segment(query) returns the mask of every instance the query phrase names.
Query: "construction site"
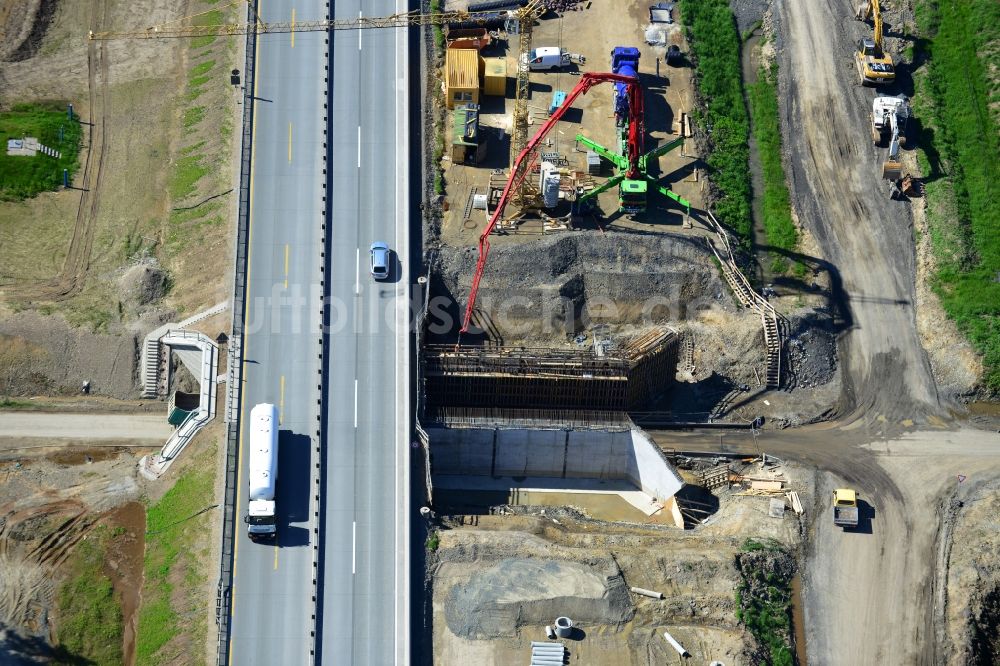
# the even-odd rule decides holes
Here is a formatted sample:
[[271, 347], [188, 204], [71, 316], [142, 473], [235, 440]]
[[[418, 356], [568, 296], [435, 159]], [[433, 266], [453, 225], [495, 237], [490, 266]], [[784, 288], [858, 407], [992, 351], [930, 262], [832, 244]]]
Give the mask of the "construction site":
[[[915, 0], [816, 3], [781, 0], [618, 2], [611, 0], [441, 0], [386, 17], [282, 17], [266, 26], [275, 33], [409, 27], [418, 32], [420, 157], [420, 266], [405, 266], [414, 290], [413, 589], [414, 664], [456, 664], [951, 664], [1000, 662], [1000, 567], [996, 566], [1000, 413], [984, 385], [984, 360], [940, 305], [931, 203], [934, 131], [925, 113]], [[23, 101], [71, 99], [86, 131], [79, 172], [61, 190], [0, 203], [0, 663], [106, 662], [72, 637], [80, 623], [115, 624], [107, 663], [205, 663], [214, 661], [223, 596], [219, 573], [227, 483], [226, 426], [241, 407], [223, 385], [240, 385], [239, 340], [230, 327], [232, 267], [244, 253], [230, 175], [238, 168], [243, 108], [227, 89], [205, 85], [207, 71], [238, 74], [244, 53], [228, 36], [261, 30], [240, 22], [248, 9], [192, 0], [174, 8], [158, 3], [0, 1], [0, 113]], [[747, 174], [748, 229], [737, 221], [719, 157], [733, 128], [714, 114], [709, 39], [732, 40], [733, 98], [749, 121], [738, 168]], [[781, 247], [773, 233], [766, 141], [770, 132], [795, 241]], [[106, 585], [118, 614], [87, 615], [67, 592], [89, 577]], [[754, 115], [753, 86], [766, 79], [774, 86], [773, 128]], [[10, 159], [59, 158], [37, 138], [8, 141]], [[148, 623], [169, 607], [171, 634], [156, 644]], [[183, 520], [176, 545], [162, 533]], [[93, 41], [76, 43], [83, 25]]]
[[[786, 439], [756, 429], [801, 425], [850, 413], [865, 403], [893, 438], [909, 423], [936, 423], [937, 414], [902, 396], [864, 396], [839, 340], [850, 327], [842, 300], [846, 267], [821, 258], [841, 252], [823, 230], [799, 217], [796, 271], [778, 275], [765, 265], [766, 250], [749, 260], [745, 240], [713, 210], [721, 194], [712, 182], [711, 129], [695, 121], [706, 109], [683, 3], [476, 3], [446, 3], [445, 10], [499, 11], [501, 19], [443, 27], [439, 48], [428, 47], [428, 153], [434, 156], [425, 185], [434, 204], [425, 214], [426, 298], [418, 332], [421, 342], [418, 406], [426, 455], [429, 621], [436, 663], [595, 663], [680, 663], [689, 656], [706, 663], [840, 663], [844, 658], [814, 626], [829, 612], [818, 591], [832, 564], [816, 541], [848, 547], [828, 533], [831, 482], [829, 457], [767, 455]], [[877, 149], [864, 207], [919, 199], [922, 186], [905, 151], [912, 109], [904, 97], [878, 92], [855, 115], [867, 118], [870, 132], [855, 139]], [[775, 49], [793, 36], [780, 29], [805, 18], [794, 11], [754, 2], [731, 4], [744, 46], [743, 76], [752, 83], [766, 67], [778, 66], [780, 88], [799, 85]], [[895, 75], [878, 2], [850, 10], [859, 27], [875, 26], [854, 48], [856, 79], [835, 83], [887, 88]], [[856, 500], [854, 531], [872, 533], [872, 512], [890, 510], [892, 489], [917, 471], [909, 467], [863, 484], [880, 488], [875, 497]], [[796, 129], [786, 141], [797, 213], [809, 214], [805, 189], [837, 180], [833, 171], [797, 182]], [[854, 652], [851, 663], [868, 663], [879, 648], [875, 640]], [[916, 664], [935, 649], [929, 645], [897, 661]], [[750, 157], [754, 190], [760, 186], [760, 157]], [[726, 440], [739, 442], [728, 456], [711, 456]], [[720, 429], [693, 434], [676, 431], [708, 424]], [[988, 479], [996, 460], [974, 463]], [[892, 10], [894, 26], [907, 19], [906, 8]], [[829, 432], [804, 436], [819, 447]]]

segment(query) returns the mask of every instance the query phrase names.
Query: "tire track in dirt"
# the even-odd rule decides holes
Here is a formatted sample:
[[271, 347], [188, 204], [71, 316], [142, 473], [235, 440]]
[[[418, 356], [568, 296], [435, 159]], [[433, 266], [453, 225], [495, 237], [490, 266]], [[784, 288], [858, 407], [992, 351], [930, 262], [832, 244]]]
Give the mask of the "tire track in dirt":
[[[101, 199], [102, 179], [108, 142], [107, 119], [109, 112], [109, 97], [108, 93], [109, 65], [104, 42], [92, 41], [88, 43], [88, 94], [91, 122], [89, 126], [89, 145], [80, 184], [81, 195], [69, 248], [60, 273], [52, 279], [27, 290], [29, 297], [36, 300], [65, 301], [82, 291], [89, 270]], [[103, 29], [107, 22], [107, 0], [92, 0], [91, 23], [90, 29], [96, 31]]]
[[918, 336], [915, 319], [915, 256], [911, 216], [907, 204], [888, 200], [888, 184], [880, 178], [879, 161], [885, 157], [870, 144], [867, 118], [875, 92], [858, 85], [852, 58], [853, 42], [871, 28], [854, 20], [849, 0], [808, 1], [776, 0], [783, 130], [790, 162], [789, 178], [800, 219], [817, 240], [825, 257], [839, 270], [844, 292], [835, 295], [848, 325], [840, 339], [844, 386], [837, 411], [844, 417], [883, 416], [893, 422], [942, 412], [929, 361]]

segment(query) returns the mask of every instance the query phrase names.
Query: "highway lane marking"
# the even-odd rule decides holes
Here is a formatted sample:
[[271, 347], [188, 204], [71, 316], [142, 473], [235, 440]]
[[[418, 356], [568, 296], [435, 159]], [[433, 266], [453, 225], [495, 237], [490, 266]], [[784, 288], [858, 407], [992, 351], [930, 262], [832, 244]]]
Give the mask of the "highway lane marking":
[[295, 44], [295, 8], [292, 8], [291, 13], [291, 29], [290, 33], [291, 39], [291, 48], [294, 48]]
[[288, 131], [288, 162], [292, 162], [292, 124], [293, 123], [289, 122]]
[[352, 521], [352, 575], [356, 574], [356, 521]]
[[279, 401], [279, 425], [283, 424], [284, 393], [285, 389], [285, 376], [281, 374], [280, 378]]
[[278, 556], [279, 550], [277, 544], [275, 544], [274, 549], [274, 562], [273, 566], [274, 570], [278, 570]]
[[357, 156], [357, 167], [360, 168], [361, 166], [361, 127], [359, 124], [357, 135], [358, 135]]
[[[249, 289], [252, 263], [252, 250], [254, 191], [254, 178], [256, 151], [252, 150], [251, 157], [249, 180], [247, 257], [246, 278], [246, 288]], [[241, 505], [242, 485], [241, 481], [244, 446], [243, 439], [245, 420], [241, 416], [239, 431], [239, 447], [237, 472], [236, 507], [237, 511]], [[234, 538], [233, 551], [233, 572], [230, 593], [230, 623], [235, 615], [236, 598], [236, 573], [240, 538]], [[259, 47], [254, 54], [253, 114], [256, 118], [256, 107], [258, 96], [259, 70]], [[246, 361], [249, 349], [249, 339], [244, 333], [241, 354], [241, 381], [245, 381]], [[251, 146], [256, 146], [256, 136], [257, 122], [254, 121], [251, 132]], [[234, 642], [230, 640], [228, 648], [228, 662], [233, 663], [232, 655]], [[239, 410], [241, 415], [244, 407], [245, 392], [241, 390]], [[251, 308], [251, 299], [246, 299], [245, 314], [249, 319]], [[258, 3], [258, 9], [262, 3]]]
[[[361, 51], [362, 49], [362, 35], [363, 31], [359, 26], [358, 33], [358, 50]], [[363, 12], [359, 9], [359, 22], [362, 17]]]
[[356, 429], [358, 426], [358, 381], [356, 378], [354, 381], [354, 428]]
[[356, 276], [355, 291], [355, 295], [360, 295], [360, 248], [356, 248]]
[[284, 284], [284, 288], [287, 289], [288, 287], [288, 282], [289, 256], [289, 244], [285, 244], [284, 261], [284, 277], [285, 275]]

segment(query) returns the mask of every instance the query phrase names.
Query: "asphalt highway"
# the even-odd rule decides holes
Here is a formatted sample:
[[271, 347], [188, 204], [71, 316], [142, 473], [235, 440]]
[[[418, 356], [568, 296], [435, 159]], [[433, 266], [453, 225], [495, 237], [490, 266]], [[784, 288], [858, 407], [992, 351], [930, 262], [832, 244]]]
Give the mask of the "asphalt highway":
[[[315, 664], [406, 664], [409, 657], [409, 543], [406, 519], [409, 509], [409, 341], [407, 321], [408, 250], [408, 64], [404, 29], [262, 35], [258, 40], [250, 218], [247, 322], [243, 353], [243, 423], [254, 405], [267, 401], [279, 405], [278, 538], [275, 545], [250, 543], [243, 523], [237, 525], [231, 613], [230, 664], [309, 664], [315, 648]], [[334, 1], [262, 0], [258, 9], [265, 21], [306, 20], [392, 14], [407, 9], [403, 0]], [[390, 279], [375, 283], [368, 271], [368, 247], [375, 240], [387, 242], [393, 251]], [[247, 455], [239, 455], [237, 510], [242, 517], [247, 507]], [[312, 584], [315, 576], [319, 587], [314, 601]]]
[[[321, 587], [319, 654], [322, 663], [387, 665], [407, 663], [407, 548], [404, 527], [407, 503], [409, 372], [406, 315], [408, 239], [407, 191], [408, 163], [406, 30], [381, 29], [362, 31], [339, 31], [331, 34], [331, 94], [329, 211], [329, 347], [327, 372], [325, 489], [322, 514]], [[341, 0], [333, 4], [334, 18], [389, 15], [407, 8], [394, 0]], [[368, 250], [373, 241], [385, 241], [393, 251], [389, 279], [377, 283], [370, 274]]]
[[[316, 520], [315, 486], [321, 391], [321, 297], [325, 151], [324, 146], [327, 46], [324, 32], [263, 35], [258, 40], [255, 87], [246, 325], [243, 353], [243, 381], [237, 509], [240, 518], [247, 511], [247, 458], [244, 432], [250, 409], [259, 402], [278, 404], [280, 427], [277, 495], [278, 537], [275, 544], [251, 543], [242, 522], [236, 524], [231, 615], [230, 664], [308, 664], [312, 647], [312, 585]], [[259, 12], [268, 20], [291, 19], [293, 9], [299, 17], [326, 17], [324, 1], [263, 0]]]

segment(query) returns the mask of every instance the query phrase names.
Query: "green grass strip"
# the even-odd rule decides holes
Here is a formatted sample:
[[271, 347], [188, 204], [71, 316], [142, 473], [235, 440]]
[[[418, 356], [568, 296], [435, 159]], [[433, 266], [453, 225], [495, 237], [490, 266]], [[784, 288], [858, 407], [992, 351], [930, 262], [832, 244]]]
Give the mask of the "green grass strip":
[[209, 168], [203, 165], [203, 158], [201, 154], [193, 154], [179, 159], [176, 164], [171, 176], [170, 193], [175, 202], [188, 196], [195, 191], [195, 186], [200, 179], [209, 172]]
[[[148, 508], [146, 529], [147, 533], [144, 563], [144, 580], [136, 643], [136, 658], [139, 665], [171, 662], [171, 655], [160, 654], [161, 649], [175, 636], [182, 632], [197, 633], [192, 631], [190, 622], [184, 622], [171, 602], [174, 591], [174, 581], [198, 582], [191, 577], [197, 565], [193, 565], [190, 559], [196, 541], [202, 537], [208, 521], [207, 513], [187, 520], [213, 502], [214, 470], [210, 456], [205, 455], [205, 464], [192, 466], [160, 500]], [[189, 594], [197, 594], [198, 589], [192, 585]]]
[[944, 5], [928, 0], [919, 1], [914, 11], [922, 38], [918, 43], [917, 58], [925, 62], [926, 74], [919, 73], [915, 103], [919, 121], [931, 129], [920, 134], [921, 162], [928, 177], [928, 225], [939, 268], [934, 285], [945, 310], [985, 359], [985, 386], [995, 392], [1000, 390], [1000, 206], [1000, 170], [997, 158], [1000, 153], [1000, 130], [990, 107], [1000, 102], [1000, 92], [988, 76], [1000, 67], [1000, 5], [993, 0], [970, 0]]
[[[57, 663], [91, 663], [112, 666], [123, 664], [123, 616], [119, 601], [115, 598], [112, 583], [103, 570], [107, 541], [117, 537], [104, 527], [100, 527], [78, 543], [73, 552], [71, 575], [58, 591], [59, 614]], [[63, 661], [59, 655], [73, 656]]]
[[[78, 168], [78, 159], [81, 143], [81, 127], [78, 119], [69, 120], [66, 104], [57, 103], [15, 105], [10, 111], [0, 113], [0, 200], [18, 201], [33, 197], [41, 192], [55, 190], [61, 186], [63, 181], [63, 169], [68, 169], [71, 181]], [[6, 148], [9, 139], [22, 139], [26, 137], [36, 137], [42, 145], [62, 153], [58, 159], [38, 152], [35, 156], [7, 155]]]
[[[776, 64], [769, 69], [761, 67], [756, 82], [747, 86], [754, 134], [760, 156], [764, 186], [762, 205], [763, 211], [763, 225], [769, 245], [782, 250], [794, 250], [798, 241], [797, 229], [792, 221], [790, 199], [782, 163], [782, 145], [776, 84]], [[780, 263], [784, 264], [784, 260], [778, 259]]]
[[[793, 666], [795, 662], [790, 642], [791, 626], [791, 580], [768, 571], [766, 567], [752, 568], [740, 566], [742, 581], [737, 589], [736, 596], [737, 618], [743, 623], [758, 642], [768, 650], [770, 659], [766, 662], [774, 666]], [[767, 551], [774, 553], [774, 557], [789, 558], [780, 544], [769, 539], [762, 541], [747, 539], [743, 547], [744, 552]]]
[[752, 231], [748, 136], [749, 124], [744, 104], [740, 56], [740, 38], [727, 0], [699, 0], [680, 4], [682, 19], [688, 30], [692, 48], [696, 57], [696, 81], [707, 108], [702, 121], [709, 134], [712, 148], [706, 162], [710, 170], [710, 177], [722, 195], [715, 205], [715, 211], [723, 222], [734, 228], [744, 248], [749, 248]]

